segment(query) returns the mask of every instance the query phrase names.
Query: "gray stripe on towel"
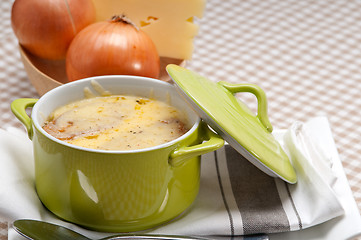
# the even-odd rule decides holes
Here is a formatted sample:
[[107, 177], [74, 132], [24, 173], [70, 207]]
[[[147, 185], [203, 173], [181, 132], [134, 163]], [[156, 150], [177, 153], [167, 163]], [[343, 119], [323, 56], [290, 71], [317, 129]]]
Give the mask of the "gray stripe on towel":
[[224, 192], [223, 185], [221, 178], [221, 174], [220, 172], [218, 158], [216, 152], [214, 152], [214, 156], [216, 168], [218, 181], [222, 197], [225, 208], [226, 208], [229, 220], [230, 228], [230, 236], [234, 236], [234, 229], [233, 218], [230, 210], [228, 204], [226, 197]]
[[274, 179], [261, 171], [242, 156], [238, 152], [228, 145], [225, 145], [227, 163], [232, 190], [242, 218], [244, 231], [244, 234], [250, 234], [263, 232], [267, 233], [272, 232], [282, 232], [290, 230], [289, 222], [286, 214], [283, 208]]

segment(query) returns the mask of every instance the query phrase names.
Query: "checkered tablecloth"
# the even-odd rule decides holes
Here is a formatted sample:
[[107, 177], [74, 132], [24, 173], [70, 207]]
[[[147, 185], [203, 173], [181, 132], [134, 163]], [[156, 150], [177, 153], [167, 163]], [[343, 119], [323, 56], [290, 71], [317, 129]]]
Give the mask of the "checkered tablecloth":
[[[270, 119], [275, 128], [287, 128], [295, 121], [304, 121], [318, 115], [327, 115], [342, 162], [359, 209], [361, 209], [361, 32], [361, 1], [351, 0], [266, 0], [262, 1], [252, 0], [208, 0], [204, 17], [198, 21], [201, 30], [195, 40], [195, 48], [192, 61], [187, 62], [187, 67], [215, 81], [223, 80], [234, 83], [254, 83], [263, 88], [268, 96]], [[37, 93], [28, 80], [17, 50], [17, 43], [10, 26], [10, 13], [13, 0], [1, 0], [0, 5], [0, 127], [5, 128], [11, 126], [22, 127], [12, 114], [9, 107], [11, 100], [23, 97], [37, 97]], [[238, 94], [253, 110], [257, 106], [252, 95]], [[6, 223], [0, 223], [0, 239], [6, 239]]]

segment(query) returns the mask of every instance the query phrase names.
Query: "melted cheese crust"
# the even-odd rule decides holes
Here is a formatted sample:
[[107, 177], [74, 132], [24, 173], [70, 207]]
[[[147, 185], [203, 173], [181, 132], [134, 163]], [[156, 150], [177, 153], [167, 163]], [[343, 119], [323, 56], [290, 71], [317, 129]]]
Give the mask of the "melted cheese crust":
[[43, 127], [48, 133], [59, 139], [75, 145], [93, 149], [112, 150], [129, 150], [146, 148], [162, 144], [173, 140], [181, 136], [190, 129], [186, 127], [187, 121], [182, 113], [178, 110], [166, 103], [161, 101], [133, 96], [113, 95], [105, 97], [97, 97], [86, 99], [72, 103], [56, 109], [45, 123]]

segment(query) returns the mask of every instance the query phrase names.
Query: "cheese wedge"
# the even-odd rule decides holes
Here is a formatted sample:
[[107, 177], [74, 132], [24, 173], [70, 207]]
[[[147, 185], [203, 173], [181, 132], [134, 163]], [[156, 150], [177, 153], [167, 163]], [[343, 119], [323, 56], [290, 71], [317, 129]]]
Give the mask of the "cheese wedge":
[[133, 21], [136, 25], [150, 36], [155, 44], [160, 56], [179, 59], [191, 59], [193, 48], [193, 40], [198, 32], [198, 25], [195, 24], [193, 17], [202, 18], [206, 2], [206, 0], [93, 0], [97, 11], [97, 21], [107, 20], [116, 15], [124, 14]]

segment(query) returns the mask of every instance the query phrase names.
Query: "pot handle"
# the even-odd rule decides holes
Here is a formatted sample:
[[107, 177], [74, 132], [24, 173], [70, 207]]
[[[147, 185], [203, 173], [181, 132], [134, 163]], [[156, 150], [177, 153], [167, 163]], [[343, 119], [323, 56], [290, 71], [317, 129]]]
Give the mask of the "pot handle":
[[216, 150], [220, 148], [224, 145], [224, 140], [218, 135], [209, 129], [209, 127], [202, 121], [201, 123], [199, 135], [203, 137], [200, 139], [204, 141], [199, 144], [191, 146], [182, 146], [174, 150], [170, 155], [168, 162], [172, 167], [176, 167], [181, 165], [190, 158], [196, 157]]
[[11, 104], [11, 109], [14, 114], [18, 119], [26, 128], [28, 135], [29, 138], [32, 139], [33, 135], [32, 121], [31, 119], [26, 112], [26, 109], [34, 106], [38, 99], [30, 98], [21, 98], [14, 100]]
[[224, 87], [233, 94], [240, 92], [249, 92], [255, 95], [257, 99], [258, 105], [257, 113], [257, 117], [265, 128], [268, 130], [266, 131], [272, 132], [273, 128], [269, 120], [267, 110], [267, 100], [265, 92], [258, 86], [254, 84], [234, 84], [223, 81], [217, 82]]

